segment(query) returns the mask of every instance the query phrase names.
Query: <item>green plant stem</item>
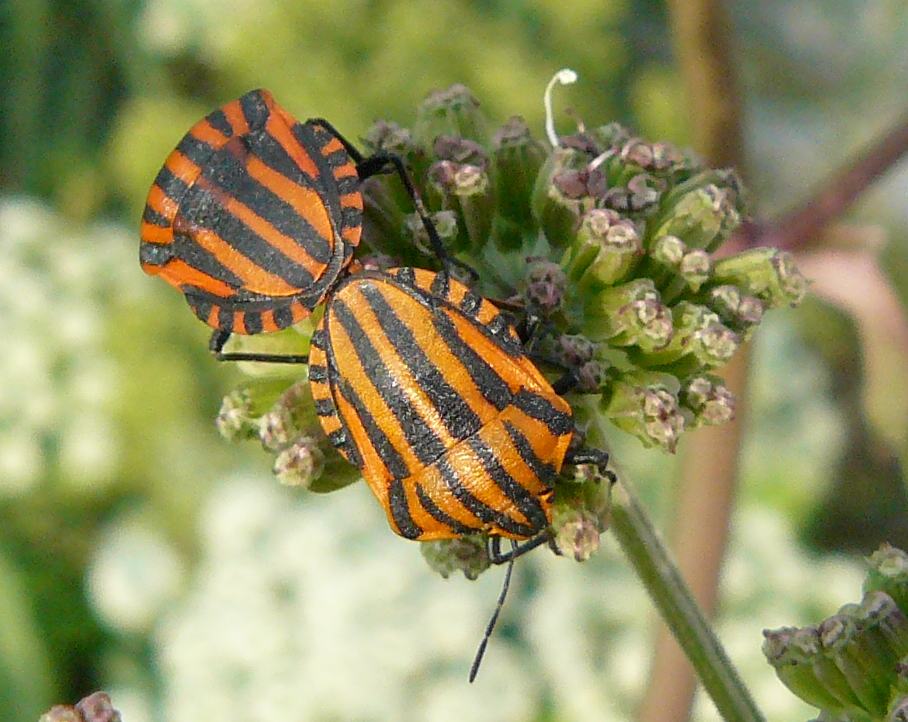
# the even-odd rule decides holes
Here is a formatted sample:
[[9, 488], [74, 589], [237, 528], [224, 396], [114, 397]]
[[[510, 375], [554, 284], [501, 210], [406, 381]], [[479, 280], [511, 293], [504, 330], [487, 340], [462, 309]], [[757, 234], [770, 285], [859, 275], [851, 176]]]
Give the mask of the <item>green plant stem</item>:
[[611, 528], [624, 552], [647, 589], [663, 620], [668, 625], [724, 720], [738, 722], [756, 721], [764, 719], [737, 672], [698, 606], [654, 527], [627, 482], [619, 478], [612, 495]]

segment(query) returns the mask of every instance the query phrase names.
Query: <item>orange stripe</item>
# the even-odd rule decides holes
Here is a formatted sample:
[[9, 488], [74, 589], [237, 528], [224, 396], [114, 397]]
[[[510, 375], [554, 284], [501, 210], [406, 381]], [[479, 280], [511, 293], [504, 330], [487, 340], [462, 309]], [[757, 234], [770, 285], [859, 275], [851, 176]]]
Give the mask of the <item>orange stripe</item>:
[[262, 325], [262, 329], [263, 333], [268, 333], [275, 332], [279, 330], [274, 318], [274, 313], [272, 309], [268, 309], [261, 313]]
[[362, 211], [363, 207], [363, 201], [362, 196], [358, 191], [351, 193], [345, 194], [340, 197], [341, 206], [344, 208], [356, 208]]
[[352, 163], [347, 163], [334, 169], [333, 175], [336, 180], [341, 180], [346, 177], [357, 176], [356, 166]]
[[209, 313], [208, 318], [206, 322], [210, 327], [216, 328], [220, 327], [218, 321], [220, 309], [217, 305], [213, 305]]
[[201, 174], [201, 169], [188, 158], [183, 155], [180, 151], [174, 150], [167, 158], [164, 165], [177, 177], [184, 182], [187, 186], [191, 186]]
[[149, 243], [162, 244], [170, 244], [173, 240], [172, 226], [163, 227], [148, 223], [143, 221], [141, 225], [140, 236], [142, 240]]
[[363, 462], [362, 473], [365, 480], [381, 505], [385, 508], [389, 521], [393, 526], [393, 520], [390, 514], [388, 498], [388, 481], [392, 478], [377, 451], [372, 445], [357, 413], [341, 394], [337, 394], [334, 400], [339, 414], [343, 417], [346, 428], [351, 437], [350, 441], [356, 448]]
[[227, 144], [228, 138], [210, 124], [207, 119], [203, 119], [190, 129], [189, 134], [201, 141], [206, 143], [216, 150]]
[[226, 209], [240, 220], [270, 245], [281, 251], [285, 256], [306, 268], [312, 274], [314, 282], [318, 280], [326, 265], [315, 260], [292, 238], [282, 233], [268, 221], [257, 214], [250, 208], [235, 198], [228, 195], [225, 200]]
[[292, 207], [301, 217], [305, 219], [333, 250], [334, 244], [334, 232], [327, 209], [322, 199], [316, 191], [301, 185], [294, 183], [280, 173], [270, 168], [257, 158], [249, 156], [246, 166], [250, 176], [269, 189]]
[[249, 127], [241, 107], [239, 100], [235, 100], [223, 106], [222, 110], [233, 130], [234, 136], [243, 135], [249, 133]]
[[293, 135], [284, 115], [271, 114], [264, 128], [284, 149], [287, 153], [302, 170], [313, 179], [317, 179], [319, 175], [318, 169], [308, 152]]
[[178, 202], [167, 195], [164, 192], [158, 185], [153, 184], [149, 192], [146, 202], [148, 206], [165, 217], [166, 217], [171, 224], [179, 208]]
[[345, 226], [341, 232], [342, 238], [348, 243], [353, 246], [357, 246], [361, 239], [362, 227], [358, 225], [356, 226]]
[[344, 150], [344, 146], [336, 137], [332, 137], [330, 141], [329, 141], [322, 147], [321, 152], [322, 156], [327, 156], [334, 152], [340, 150]]
[[[179, 259], [173, 259], [164, 265], [147, 269], [149, 273], [156, 273], [162, 277], [169, 283], [178, 288], [188, 285], [193, 286], [213, 295], [223, 297], [232, 297], [235, 293], [235, 289], [225, 283], [198, 270]], [[154, 268], [159, 269], [154, 272]]]
[[288, 296], [298, 293], [299, 289], [289, 284], [283, 279], [268, 272], [255, 264], [245, 256], [240, 253], [216, 233], [208, 229], [196, 228], [192, 234], [193, 240], [201, 247], [214, 255], [219, 262], [243, 281], [243, 287], [250, 291], [267, 295]]
[[232, 326], [233, 332], [240, 334], [247, 334], [245, 323], [245, 313], [241, 311], [235, 311], [233, 315], [233, 322]]

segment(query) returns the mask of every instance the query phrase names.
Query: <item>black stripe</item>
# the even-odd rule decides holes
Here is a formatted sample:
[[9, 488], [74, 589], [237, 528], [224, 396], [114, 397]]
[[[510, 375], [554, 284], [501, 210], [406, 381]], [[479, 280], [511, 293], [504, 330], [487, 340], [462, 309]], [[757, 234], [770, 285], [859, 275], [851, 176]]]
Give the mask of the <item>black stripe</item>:
[[185, 298], [197, 317], [203, 321], [207, 322], [213, 307], [212, 303], [202, 296], [188, 291], [184, 291]]
[[340, 379], [337, 384], [339, 392], [354, 409], [368, 437], [371, 444], [392, 476], [397, 479], [401, 479], [410, 475], [410, 471], [404, 460], [376, 422], [347, 379]]
[[250, 130], [254, 131], [264, 127], [270, 113], [261, 90], [254, 90], [248, 92], [239, 99], [240, 105], [243, 113], [249, 126]]
[[189, 188], [186, 183], [175, 175], [164, 165], [157, 175], [154, 182], [164, 193], [166, 196], [179, 203]]
[[361, 224], [362, 220], [362, 212], [359, 208], [351, 207], [346, 207], [342, 209], [341, 218], [341, 224], [344, 226], [357, 226]]
[[205, 117], [211, 126], [228, 138], [233, 136], [233, 129], [222, 109], [217, 109]]
[[224, 193], [247, 206], [255, 213], [267, 221], [283, 234], [290, 237], [315, 260], [321, 263], [327, 263], [330, 256], [330, 239], [326, 239], [285, 200], [250, 175], [242, 159], [238, 158], [228, 151], [223, 149], [214, 152], [209, 158], [203, 170], [203, 177], [222, 189]]
[[310, 363], [308, 366], [308, 377], [311, 382], [323, 383], [327, 381], [327, 368], [323, 365]]
[[172, 243], [161, 244], [146, 242], [140, 243], [139, 255], [141, 263], [154, 266], [163, 266], [174, 258], [174, 251]]
[[291, 128], [292, 134], [306, 151], [318, 170], [319, 177], [313, 182], [328, 210], [331, 218], [336, 227], [353, 226], [360, 225], [362, 213], [358, 211], [352, 222], [343, 218], [337, 182], [333, 175], [333, 170], [319, 151], [324, 144], [318, 141], [318, 137], [315, 131], [316, 125], [296, 123]]
[[442, 458], [437, 462], [436, 466], [446, 486], [460, 503], [480, 520], [488, 524], [493, 524], [510, 533], [520, 536], [532, 536], [535, 530], [530, 527], [517, 522], [505, 514], [490, 507], [478, 499], [466, 488], [447, 458]]
[[496, 452], [477, 434], [468, 439], [468, 444], [480, 460], [485, 470], [505, 495], [524, 516], [537, 531], [544, 529], [549, 523], [544, 510], [537, 497], [516, 480], [502, 465]]
[[484, 398], [500, 411], [510, 405], [513, 394], [507, 384], [487, 362], [481, 357], [463, 340], [450, 318], [443, 311], [433, 314], [433, 322], [437, 330], [453, 355], [462, 362]]
[[218, 312], [218, 328], [222, 330], [230, 332], [233, 328], [233, 312], [227, 308], [221, 307]]
[[480, 308], [482, 300], [480, 296], [470, 291], [468, 291], [461, 300], [460, 305], [460, 310], [469, 316], [472, 316], [476, 314]]
[[[301, 168], [282, 144], [265, 130], [249, 133], [244, 139], [248, 152], [254, 155], [270, 168], [286, 177], [289, 181], [312, 188], [319, 189], [314, 178]], [[304, 148], [304, 152], [312, 159], [312, 153], [308, 148]]]
[[360, 191], [360, 181], [358, 176], [353, 176], [346, 176], [339, 179], [335, 179], [337, 190], [339, 195], [343, 195]]
[[200, 168], [203, 168], [206, 162], [215, 149], [211, 146], [203, 141], [195, 137], [191, 133], [187, 133], [177, 146], [177, 150], [184, 156]]
[[180, 233], [174, 233], [172, 245], [173, 255], [186, 263], [193, 268], [214, 279], [219, 280], [235, 288], [241, 288], [244, 282], [217, 259], [215, 255], [199, 245], [193, 237]]
[[323, 126], [319, 124], [315, 124], [307, 121], [306, 126], [311, 131], [311, 138], [314, 143], [316, 148], [320, 151], [326, 144], [332, 140], [335, 136]]
[[457, 520], [449, 515], [437, 506], [430, 496], [424, 489], [421, 484], [417, 482], [415, 488], [417, 497], [421, 505], [430, 516], [437, 521], [449, 527], [451, 531], [457, 534], [469, 534], [477, 531], [477, 527], [470, 527]]
[[417, 539], [422, 533], [422, 529], [414, 522], [410, 513], [408, 504], [402, 482], [398, 478], [391, 481], [389, 489], [389, 507], [391, 511], [392, 517], [401, 535], [409, 539]]
[[529, 416], [545, 424], [552, 435], [556, 437], [573, 432], [574, 426], [571, 415], [558, 410], [545, 398], [526, 389], [521, 389], [514, 397], [512, 404]]
[[343, 448], [346, 452], [348, 445], [348, 437], [345, 429], [342, 427], [330, 433], [328, 436], [329, 443], [336, 448]]
[[280, 329], [283, 329], [293, 324], [293, 317], [292, 312], [289, 306], [284, 306], [273, 309], [273, 318], [276, 326]]
[[236, 251], [244, 256], [253, 264], [282, 279], [295, 288], [305, 289], [313, 283], [313, 276], [307, 269], [289, 258], [252, 230], [222, 206], [215, 194], [196, 183], [187, 193], [185, 200], [181, 207], [182, 216], [192, 226], [196, 226], [213, 231]]
[[340, 167], [350, 162], [350, 157], [345, 149], [342, 148], [323, 156], [328, 164], [332, 169]]
[[403, 267], [398, 269], [395, 275], [396, 280], [403, 285], [411, 287], [415, 284], [415, 276], [414, 269], [409, 267]]
[[320, 349], [325, 349], [325, 333], [323, 329], [318, 329], [313, 332], [310, 338], [310, 345]]
[[556, 470], [552, 465], [542, 462], [534, 451], [528, 440], [516, 426], [511, 421], [505, 421], [504, 424], [512, 442], [516, 448], [522, 459], [538, 478], [546, 485], [551, 486], [557, 474]]
[[243, 318], [244, 324], [247, 334], [254, 335], [262, 332], [263, 328], [263, 324], [260, 312], [254, 311], [245, 311]]
[[401, 358], [414, 378], [415, 382], [428, 397], [441, 418], [448, 432], [458, 440], [464, 439], [480, 429], [482, 421], [464, 400], [461, 394], [448, 383], [441, 372], [424, 353], [411, 329], [396, 313], [376, 285], [368, 281], [363, 281], [356, 285], [373, 312], [385, 334], [398, 351]]
[[434, 295], [449, 300], [450, 283], [449, 282], [449, 273], [442, 271], [434, 275], [430, 287], [430, 292]]
[[142, 219], [149, 224], [161, 227], [168, 227], [171, 225], [171, 221], [163, 215], [148, 205], [146, 205], [144, 209]]
[[485, 325], [488, 331], [497, 336], [509, 332], [509, 324], [506, 318], [500, 313], [493, 318]]
[[317, 415], [322, 417], [331, 416], [336, 414], [336, 410], [332, 400], [329, 398], [315, 399], [315, 408]]
[[[430, 464], [446, 451], [445, 447], [437, 435], [419, 414], [400, 387], [400, 380], [391, 374], [383, 359], [369, 339], [367, 335], [345, 303], [335, 298], [332, 304], [332, 311], [337, 317], [350, 339], [365, 374], [399, 423], [408, 444], [419, 461], [423, 464]], [[413, 472], [407, 470], [400, 478]]]

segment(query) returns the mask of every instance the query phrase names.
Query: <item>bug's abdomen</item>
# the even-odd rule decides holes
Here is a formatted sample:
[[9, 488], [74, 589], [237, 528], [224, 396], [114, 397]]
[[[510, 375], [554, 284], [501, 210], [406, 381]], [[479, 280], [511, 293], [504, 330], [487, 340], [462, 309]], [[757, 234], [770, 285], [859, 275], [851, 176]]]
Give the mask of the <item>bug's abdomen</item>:
[[387, 273], [363, 272], [344, 281], [330, 298], [310, 352], [310, 380], [322, 426], [340, 452], [360, 468], [398, 534], [421, 540], [455, 537], [471, 531], [483, 530], [516, 539], [531, 537], [548, 524], [551, 480], [560, 468], [573, 431], [570, 407], [556, 394], [523, 353], [515, 334], [489, 302], [474, 296], [462, 285], [431, 272], [400, 269]]

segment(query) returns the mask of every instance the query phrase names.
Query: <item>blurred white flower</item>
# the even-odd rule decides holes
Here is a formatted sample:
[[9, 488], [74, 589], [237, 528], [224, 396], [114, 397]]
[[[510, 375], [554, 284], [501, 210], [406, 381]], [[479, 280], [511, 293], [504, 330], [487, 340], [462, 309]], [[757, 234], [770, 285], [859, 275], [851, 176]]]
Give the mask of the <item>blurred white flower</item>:
[[116, 397], [120, 369], [105, 350], [104, 335], [111, 305], [139, 292], [135, 290], [136, 267], [134, 234], [107, 223], [77, 228], [37, 201], [19, 197], [0, 198], [0, 310], [4, 323], [6, 344], [0, 358], [0, 377], [3, 381], [0, 410], [0, 496], [22, 494], [42, 479], [59, 477], [87, 490], [111, 479], [119, 454], [119, 436], [109, 420], [112, 402]]
[[182, 562], [179, 556], [166, 540], [142, 522], [128, 518], [113, 525], [105, 534], [104, 540], [99, 544], [87, 574], [87, 591], [93, 606], [100, 618], [116, 630], [129, 634], [146, 632], [161, 613], [164, 606], [175, 598], [181, 586], [184, 574]]

